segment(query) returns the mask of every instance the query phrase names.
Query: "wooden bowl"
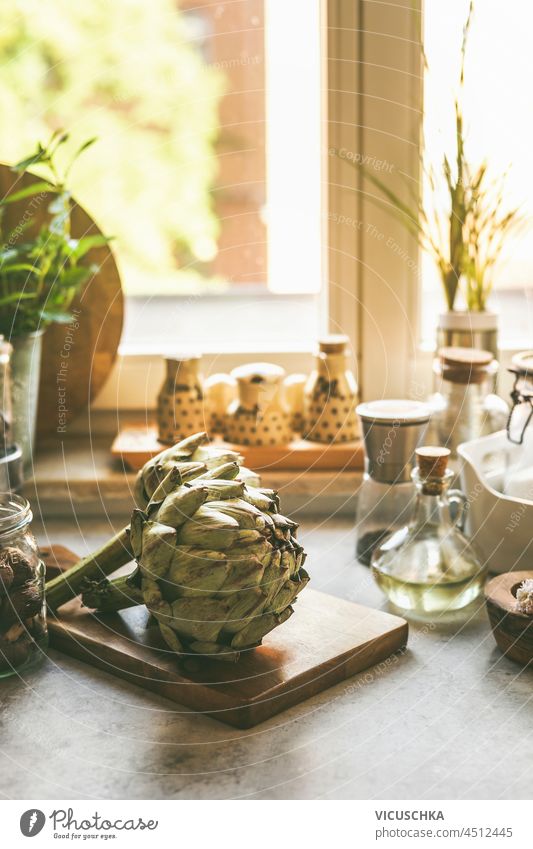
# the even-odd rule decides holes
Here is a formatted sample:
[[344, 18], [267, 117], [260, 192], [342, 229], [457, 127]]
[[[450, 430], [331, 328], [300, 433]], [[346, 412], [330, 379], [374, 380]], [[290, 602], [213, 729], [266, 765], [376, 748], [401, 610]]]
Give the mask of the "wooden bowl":
[[516, 608], [516, 591], [524, 580], [533, 578], [533, 571], [506, 572], [495, 577], [486, 584], [485, 591], [485, 599], [490, 622], [497, 645], [506, 656], [523, 665], [529, 664], [533, 659], [533, 617], [519, 612]]

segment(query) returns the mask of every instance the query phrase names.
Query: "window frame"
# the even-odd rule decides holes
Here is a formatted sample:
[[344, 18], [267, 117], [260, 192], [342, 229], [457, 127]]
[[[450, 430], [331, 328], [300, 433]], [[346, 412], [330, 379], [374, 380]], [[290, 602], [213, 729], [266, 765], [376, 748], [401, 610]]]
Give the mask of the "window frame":
[[[320, 0], [323, 38], [323, 152], [323, 232], [321, 312], [324, 330], [348, 334], [361, 393], [366, 398], [415, 395], [412, 365], [416, 366], [418, 347], [418, 247], [399, 222], [372, 202], [372, 195], [357, 169], [351, 168], [332, 152], [344, 149], [390, 162], [419, 188], [419, 175], [422, 102], [421, 0], [358, 0], [352, 3], [341, 0]], [[160, 355], [121, 351], [107, 383], [91, 408], [96, 411], [152, 409], [164, 372]], [[312, 363], [312, 350], [236, 351], [230, 354], [204, 350], [203, 372], [230, 370], [241, 362], [266, 358], [283, 366], [289, 372], [308, 372]], [[398, 250], [384, 250], [382, 242], [365, 229], [369, 219], [399, 246]], [[415, 257], [415, 269], [401, 257]]]

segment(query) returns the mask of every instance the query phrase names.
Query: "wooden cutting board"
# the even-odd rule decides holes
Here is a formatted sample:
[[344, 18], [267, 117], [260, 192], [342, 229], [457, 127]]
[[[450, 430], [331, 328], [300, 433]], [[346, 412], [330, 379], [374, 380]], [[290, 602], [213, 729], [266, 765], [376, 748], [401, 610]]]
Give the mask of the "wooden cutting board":
[[[266, 637], [262, 646], [243, 654], [236, 664], [192, 658], [179, 661], [161, 640], [157, 626], [147, 627], [149, 615], [144, 607], [133, 608], [118, 614], [97, 615], [82, 606], [78, 599], [72, 600], [49, 618], [50, 644], [64, 652], [158, 694], [238, 728], [249, 728], [357, 673], [365, 670], [406, 646], [409, 626], [403, 619], [306, 588], [298, 598], [293, 617]], [[53, 547], [46, 559], [63, 569], [76, 561], [76, 556], [62, 547]]]
[[[269, 470], [350, 471], [363, 469], [364, 459], [362, 444], [360, 440], [344, 443], [324, 444], [301, 439], [296, 439], [286, 445], [250, 446], [238, 444], [229, 444], [222, 441], [215, 443], [221, 447], [225, 446], [240, 453], [244, 459], [244, 465], [258, 472]], [[157, 427], [144, 424], [132, 424], [120, 431], [113, 442], [111, 450], [112, 455], [122, 460], [128, 468], [137, 471], [147, 462], [166, 447], [157, 441]]]

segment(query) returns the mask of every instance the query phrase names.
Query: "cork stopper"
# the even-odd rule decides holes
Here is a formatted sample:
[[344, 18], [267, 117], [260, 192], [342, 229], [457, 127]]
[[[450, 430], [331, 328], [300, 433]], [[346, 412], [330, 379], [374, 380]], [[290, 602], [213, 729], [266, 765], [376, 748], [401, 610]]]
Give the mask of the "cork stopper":
[[165, 356], [167, 379], [181, 383], [182, 379], [186, 382], [191, 376], [197, 376], [201, 359], [201, 355], [196, 353], [180, 353], [172, 356]]
[[497, 371], [498, 365], [491, 352], [472, 348], [460, 347], [445, 347], [438, 350], [438, 355], [445, 378], [451, 382], [463, 384], [476, 383], [482, 383], [488, 375]]
[[493, 354], [488, 351], [471, 348], [461, 347], [444, 347], [439, 350], [439, 356], [445, 364], [462, 367], [475, 368], [483, 367], [490, 364], [493, 359]]
[[341, 334], [331, 334], [319, 338], [319, 352], [327, 354], [338, 354], [344, 352], [349, 342], [349, 338], [345, 335]]
[[450, 455], [450, 450], [446, 448], [434, 446], [425, 446], [417, 449], [416, 452], [417, 463], [420, 475], [423, 479], [443, 477], [447, 469], [448, 460]]

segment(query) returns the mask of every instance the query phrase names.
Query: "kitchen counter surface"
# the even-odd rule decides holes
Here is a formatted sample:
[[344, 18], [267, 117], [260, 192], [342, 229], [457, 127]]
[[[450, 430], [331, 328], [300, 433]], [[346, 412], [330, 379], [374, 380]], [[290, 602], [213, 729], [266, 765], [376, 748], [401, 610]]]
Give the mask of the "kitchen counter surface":
[[[43, 667], [18, 679], [0, 680], [0, 797], [22, 799], [144, 798], [377, 799], [531, 798], [533, 792], [532, 721], [533, 674], [502, 657], [494, 643], [482, 605], [478, 603], [470, 607], [465, 619], [456, 622], [412, 623], [408, 651], [329, 690], [251, 730], [239, 731], [192, 712], [52, 650]], [[307, 566], [315, 589], [385, 609], [382, 596], [372, 582], [367, 569], [353, 562], [354, 534], [350, 522], [332, 519], [303, 522], [300, 535], [309, 554]], [[85, 523], [83, 535], [55, 520], [39, 533], [41, 542], [60, 542], [84, 553], [106, 538], [111, 528], [103, 522]]]

